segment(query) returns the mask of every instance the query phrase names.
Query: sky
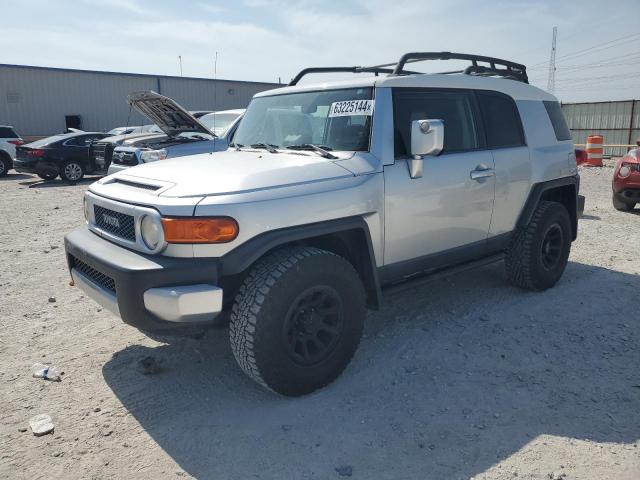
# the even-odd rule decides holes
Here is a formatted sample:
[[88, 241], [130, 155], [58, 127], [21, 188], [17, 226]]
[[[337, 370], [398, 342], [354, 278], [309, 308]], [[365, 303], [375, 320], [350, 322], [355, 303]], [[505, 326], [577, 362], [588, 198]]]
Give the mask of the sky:
[[[345, 66], [378, 64], [395, 61], [406, 51], [454, 51], [499, 57], [527, 65], [531, 83], [546, 90], [553, 26], [558, 27], [556, 85], [555, 93], [562, 102], [640, 99], [640, 0], [501, 0], [472, 1], [468, 0], [342, 0], [238, 0], [232, 1], [210, 0], [183, 1], [163, 0], [23, 0], [19, 1], [0, 0], [0, 11], [5, 19], [0, 37], [0, 63], [170, 75], [180, 75], [178, 56], [182, 57], [183, 76], [213, 78], [214, 58], [218, 51], [217, 78], [274, 82], [290, 80], [300, 69], [311, 66]], [[424, 71], [446, 70], [456, 66], [437, 61], [435, 66], [425, 66]]]

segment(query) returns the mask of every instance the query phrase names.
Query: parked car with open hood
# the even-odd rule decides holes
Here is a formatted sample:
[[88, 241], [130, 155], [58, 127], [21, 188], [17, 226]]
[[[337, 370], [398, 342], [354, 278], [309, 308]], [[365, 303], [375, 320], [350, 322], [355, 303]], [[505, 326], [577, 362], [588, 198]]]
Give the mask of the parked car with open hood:
[[13, 164], [16, 154], [16, 147], [21, 145], [24, 143], [21, 137], [17, 134], [12, 126], [0, 126], [0, 177], [7, 175], [8, 171], [13, 168]]
[[[230, 319], [229, 340], [239, 367], [259, 384], [283, 395], [303, 395], [331, 383], [351, 361], [361, 339], [367, 308], [377, 308], [383, 300], [381, 290], [421, 276], [437, 275], [502, 261], [508, 282], [526, 290], [541, 291], [553, 287], [563, 276], [572, 244], [578, 234], [578, 176], [573, 141], [556, 97], [529, 84], [525, 65], [496, 58], [448, 52], [405, 53], [397, 62], [378, 66], [304, 69], [287, 87], [255, 94], [235, 134], [232, 148], [212, 156], [201, 154], [147, 164], [106, 177], [91, 185], [84, 199], [86, 224], [64, 237], [68, 265], [74, 284], [127, 323], [144, 331], [188, 333], [216, 322], [218, 315]], [[453, 59], [467, 61], [467, 69], [439, 74], [416, 73], [416, 61]], [[343, 81], [296, 84], [307, 74], [330, 71], [377, 74]]]
[[43, 179], [50, 180], [59, 175], [63, 180], [73, 183], [81, 180], [85, 174], [103, 174], [105, 169], [100, 169], [90, 162], [88, 153], [91, 144], [109, 135], [102, 132], [91, 132], [77, 131], [44, 138], [28, 144], [16, 147], [16, 159], [13, 166], [17, 172], [34, 173]]
[[165, 135], [146, 138], [131, 145], [118, 146], [114, 150], [108, 172], [111, 174], [133, 166], [174, 157], [216, 152], [226, 150], [244, 110], [230, 110], [206, 113], [198, 118], [171, 99], [152, 91], [144, 91], [131, 94], [128, 98], [129, 104], [141, 112], [156, 124]]

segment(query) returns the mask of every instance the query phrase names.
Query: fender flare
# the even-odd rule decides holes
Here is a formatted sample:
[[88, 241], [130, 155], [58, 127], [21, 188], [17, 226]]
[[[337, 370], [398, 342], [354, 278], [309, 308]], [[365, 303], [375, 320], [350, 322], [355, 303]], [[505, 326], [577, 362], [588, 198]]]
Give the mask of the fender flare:
[[353, 216], [344, 218], [284, 228], [265, 232], [252, 238], [220, 257], [220, 276], [229, 276], [239, 274], [246, 270], [265, 254], [281, 246], [297, 242], [301, 242], [328, 235], [351, 231], [361, 232], [364, 237], [366, 252], [358, 252], [366, 257], [366, 261], [362, 262], [361, 268], [354, 266], [362, 278], [367, 294], [367, 304], [373, 308], [379, 308], [381, 295], [381, 290], [372, 242], [368, 225], [361, 216]]
[[534, 184], [531, 189], [528, 197], [517, 221], [516, 227], [524, 227], [528, 225], [543, 195], [546, 191], [560, 187], [571, 186], [575, 187], [575, 198], [572, 205], [569, 209], [569, 213], [572, 219], [573, 239], [575, 240], [577, 233], [578, 203], [579, 179], [578, 175], [555, 179]]

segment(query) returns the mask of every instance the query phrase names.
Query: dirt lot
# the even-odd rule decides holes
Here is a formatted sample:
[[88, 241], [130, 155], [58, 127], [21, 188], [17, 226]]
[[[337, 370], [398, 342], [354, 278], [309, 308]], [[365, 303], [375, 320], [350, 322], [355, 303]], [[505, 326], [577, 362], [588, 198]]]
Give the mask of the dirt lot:
[[[611, 167], [582, 171], [587, 207], [566, 273], [555, 289], [542, 293], [527, 293], [504, 284], [501, 263], [388, 296], [382, 310], [369, 315], [362, 346], [346, 372], [330, 387], [302, 399], [284, 399], [261, 389], [242, 374], [231, 354], [225, 329], [213, 330], [201, 339], [186, 339], [170, 344], [153, 342], [68, 286], [62, 235], [82, 223], [82, 194], [89, 183], [70, 187], [57, 182], [42, 184], [32, 177], [14, 174], [0, 181], [0, 288], [0, 478], [176, 478], [247, 479], [330, 478], [387, 479], [635, 479], [640, 478], [640, 254], [640, 215], [614, 212], [610, 200]], [[59, 384], [31, 377], [30, 368], [35, 361], [60, 365], [65, 373]], [[48, 413], [55, 423], [55, 433], [37, 438], [27, 429], [30, 416]], [[144, 376], [139, 361], [151, 355], [164, 367], [161, 373]]]

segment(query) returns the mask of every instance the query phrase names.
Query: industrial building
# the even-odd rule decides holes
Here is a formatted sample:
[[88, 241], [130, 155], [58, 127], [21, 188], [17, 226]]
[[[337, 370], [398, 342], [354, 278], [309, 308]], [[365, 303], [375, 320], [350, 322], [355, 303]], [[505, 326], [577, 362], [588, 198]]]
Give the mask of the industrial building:
[[89, 131], [107, 131], [118, 126], [149, 124], [149, 120], [135, 110], [131, 111], [126, 101], [127, 94], [135, 91], [153, 90], [175, 100], [188, 110], [220, 110], [246, 107], [254, 93], [282, 86], [278, 84], [258, 82], [122, 73], [0, 64], [0, 125], [11, 125], [25, 138], [47, 136], [63, 132], [70, 126]]
[[604, 139], [604, 154], [608, 156], [622, 156], [628, 151], [629, 145], [635, 145], [636, 140], [640, 137], [640, 100], [630, 100], [626, 101], [597, 102], [585, 103], [568, 103], [561, 105], [572, 135], [574, 143], [580, 145], [585, 143], [588, 135], [602, 135]]

